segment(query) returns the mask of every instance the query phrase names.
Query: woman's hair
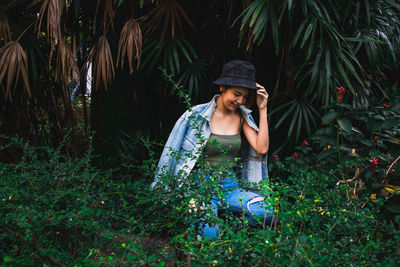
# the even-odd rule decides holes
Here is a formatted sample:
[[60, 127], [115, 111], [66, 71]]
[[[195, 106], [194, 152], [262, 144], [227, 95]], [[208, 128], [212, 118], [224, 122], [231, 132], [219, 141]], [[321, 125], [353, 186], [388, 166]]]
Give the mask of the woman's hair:
[[253, 105], [255, 101], [256, 97], [256, 90], [249, 89], [249, 93], [246, 99], [246, 103], [245, 104], [246, 108], [249, 108], [250, 109]]
[[[246, 100], [245, 107], [250, 109], [253, 105], [255, 103], [256, 95], [256, 90], [250, 89], [248, 89], [249, 93], [247, 97], [246, 96]], [[226, 86], [219, 86], [221, 87], [225, 90], [230, 88], [232, 87]]]

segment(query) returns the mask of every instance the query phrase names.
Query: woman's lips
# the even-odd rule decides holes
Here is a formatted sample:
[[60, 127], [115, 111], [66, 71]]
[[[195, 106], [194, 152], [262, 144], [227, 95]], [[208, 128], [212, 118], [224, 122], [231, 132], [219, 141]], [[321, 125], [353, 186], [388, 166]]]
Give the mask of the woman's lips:
[[232, 103], [232, 106], [236, 109], [237, 109], [241, 106], [240, 105]]

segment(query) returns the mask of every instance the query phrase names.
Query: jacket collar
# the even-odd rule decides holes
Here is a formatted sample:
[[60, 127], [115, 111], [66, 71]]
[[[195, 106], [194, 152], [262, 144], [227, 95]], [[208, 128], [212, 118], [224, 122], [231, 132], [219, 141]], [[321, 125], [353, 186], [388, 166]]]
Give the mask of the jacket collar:
[[[207, 103], [205, 108], [199, 115], [208, 121], [210, 121], [212, 114], [214, 111], [216, 107], [216, 102], [217, 98], [221, 95], [217, 94], [211, 99], [211, 101]], [[246, 117], [251, 113], [251, 110], [247, 108], [243, 105], [242, 105], [238, 108], [240, 108], [240, 112]]]

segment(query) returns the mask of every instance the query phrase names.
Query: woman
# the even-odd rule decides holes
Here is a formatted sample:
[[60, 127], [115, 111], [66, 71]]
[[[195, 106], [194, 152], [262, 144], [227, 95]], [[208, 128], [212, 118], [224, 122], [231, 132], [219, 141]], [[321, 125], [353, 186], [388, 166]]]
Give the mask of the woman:
[[[198, 105], [185, 112], [176, 123], [168, 139], [160, 159], [157, 172], [153, 186], [157, 184], [159, 175], [169, 173], [180, 179], [185, 179], [189, 173], [199, 171], [199, 158], [203, 158], [207, 164], [218, 171], [218, 176], [224, 176], [221, 180], [220, 186], [228, 191], [223, 196], [231, 211], [240, 213], [244, 210], [251, 225], [257, 225], [261, 220], [265, 223], [271, 223], [273, 211], [272, 207], [265, 208], [264, 197], [256, 193], [240, 188], [238, 176], [244, 181], [251, 182], [258, 182], [268, 178], [266, 156], [269, 146], [269, 139], [267, 113], [268, 94], [265, 88], [255, 82], [255, 67], [247, 61], [236, 60], [225, 63], [221, 76], [213, 83], [219, 86], [221, 94], [215, 96], [209, 103]], [[256, 124], [250, 114], [250, 101], [255, 94], [259, 111], [259, 128]], [[218, 226], [212, 227], [205, 223], [200, 230], [203, 236], [212, 237], [217, 236]], [[217, 166], [232, 166], [240, 157], [240, 175], [236, 175], [231, 168], [223, 172]], [[213, 212], [217, 213], [220, 199], [216, 198], [211, 201]], [[191, 201], [195, 208], [195, 202]]]

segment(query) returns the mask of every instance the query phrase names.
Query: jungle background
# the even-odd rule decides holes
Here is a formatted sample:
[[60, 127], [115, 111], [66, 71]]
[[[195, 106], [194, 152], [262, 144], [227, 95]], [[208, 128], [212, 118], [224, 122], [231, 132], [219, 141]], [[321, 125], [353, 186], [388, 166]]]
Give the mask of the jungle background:
[[[1, 190], [0, 249], [4, 266], [34, 265], [85, 265], [89, 264], [130, 265], [304, 265], [378, 265], [397, 265], [399, 261], [399, 223], [400, 203], [398, 197], [400, 183], [399, 152], [400, 112], [399, 69], [400, 41], [400, 2], [396, 0], [322, 1], [310, 0], [241, 0], [147, 0], [2, 0], [0, 7], [0, 170]], [[148, 185], [152, 182], [154, 170], [165, 141], [176, 120], [187, 108], [186, 103], [206, 103], [217, 91], [212, 82], [220, 75], [223, 64], [232, 59], [247, 59], [257, 67], [257, 80], [269, 93], [270, 150], [268, 154], [270, 182], [259, 186], [275, 207], [279, 221], [274, 227], [249, 228], [245, 219], [219, 220], [223, 234], [214, 241], [191, 235], [190, 223], [197, 218], [187, 211], [189, 188], [179, 188], [172, 194], [151, 191]], [[252, 112], [257, 119], [257, 107]]]

